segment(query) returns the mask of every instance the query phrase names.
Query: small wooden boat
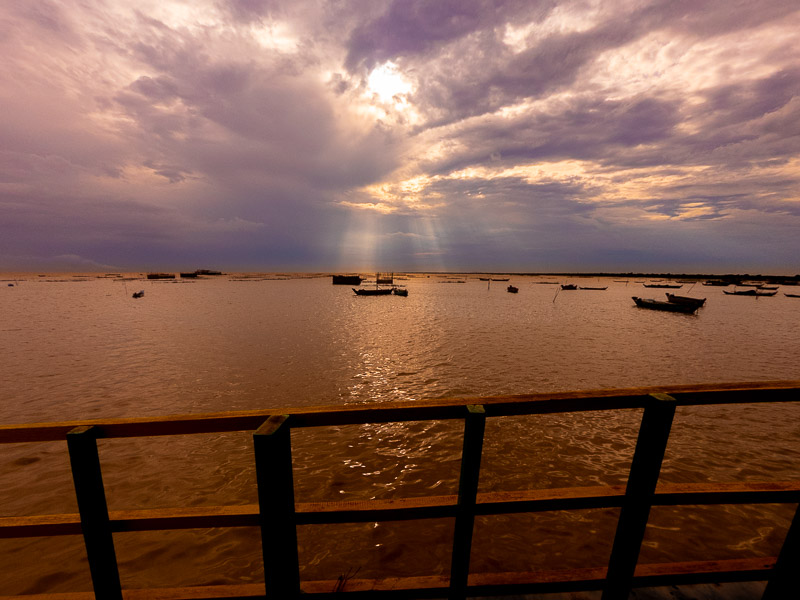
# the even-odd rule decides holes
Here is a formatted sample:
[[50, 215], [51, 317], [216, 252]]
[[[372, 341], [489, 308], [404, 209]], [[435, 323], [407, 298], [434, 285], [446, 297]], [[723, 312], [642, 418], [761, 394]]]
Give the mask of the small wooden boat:
[[800, 294], [784, 293], [784, 296], [794, 298], [800, 298]]
[[682, 284], [655, 283], [646, 283], [642, 285], [647, 288], [670, 288], [674, 289], [681, 288]]
[[133, 298], [140, 298], [144, 296], [144, 290], [139, 290], [141, 291], [135, 292], [132, 295]]
[[699, 307], [687, 304], [681, 304], [655, 300], [653, 299], [646, 299], [633, 296], [632, 298], [634, 301], [637, 307], [672, 312], [678, 312], [688, 314], [694, 313]]
[[507, 287], [507, 291], [510, 293], [518, 293], [518, 288], [512, 285], [510, 285]]
[[404, 297], [408, 296], [408, 290], [406, 289], [396, 288], [395, 286], [392, 291], [393, 294], [398, 296], [402, 296]]
[[706, 298], [697, 298], [685, 296], [676, 295], [671, 293], [666, 293], [666, 295], [668, 302], [678, 304], [683, 304], [697, 306], [698, 308], [704, 305]]
[[602, 287], [595, 287], [581, 286], [577, 289], [582, 290], [606, 290], [608, 286]]
[[174, 273], [148, 273], [146, 277], [151, 280], [166, 279], [175, 279], [176, 277]]
[[769, 297], [777, 295], [777, 291], [763, 291], [756, 289], [748, 289], [746, 290], [735, 290], [731, 291], [723, 290], [723, 293], [727, 295], [746, 296], [765, 297]]
[[360, 285], [363, 280], [362, 276], [356, 275], [332, 275], [332, 285]]
[[360, 289], [352, 288], [355, 294], [361, 296], [369, 296], [388, 295], [392, 294], [393, 288], [379, 288], [368, 288]]
[[578, 286], [575, 284], [561, 284], [561, 289], [564, 290], [577, 290]]

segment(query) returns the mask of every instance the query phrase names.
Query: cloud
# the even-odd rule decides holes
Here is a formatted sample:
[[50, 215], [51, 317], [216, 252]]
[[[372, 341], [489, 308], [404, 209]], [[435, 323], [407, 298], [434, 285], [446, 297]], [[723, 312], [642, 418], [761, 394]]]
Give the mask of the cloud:
[[[747, 264], [792, 263], [800, 248], [790, 226], [800, 225], [800, 44], [800, 7], [780, 0], [734, 5], [722, 0], [639, 1], [399, 0], [292, 3], [276, 0], [143, 1], [134, 7], [120, 0], [90, 0], [79, 4], [52, 0], [0, 5], [0, 49], [4, 58], [0, 79], [0, 249], [8, 256], [78, 256], [101, 265], [183, 268], [215, 258], [223, 268], [361, 268], [371, 261], [391, 262], [393, 268], [487, 268], [532, 270], [624, 267], [625, 260], [664, 265], [703, 255], [727, 264], [730, 255]], [[403, 84], [379, 94], [373, 73], [389, 73]]]

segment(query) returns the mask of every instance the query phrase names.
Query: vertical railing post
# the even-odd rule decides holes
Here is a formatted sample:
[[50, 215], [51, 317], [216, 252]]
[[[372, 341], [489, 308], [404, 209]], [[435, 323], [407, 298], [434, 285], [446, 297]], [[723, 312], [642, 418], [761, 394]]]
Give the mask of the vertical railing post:
[[664, 393], [651, 394], [644, 410], [627, 484], [608, 567], [607, 576], [601, 600], [624, 600], [628, 598], [646, 527], [668, 440], [676, 406], [675, 399]]
[[81, 524], [95, 597], [99, 600], [122, 600], [122, 591], [104, 488], [97, 445], [97, 431], [95, 427], [81, 426], [69, 431], [66, 437]]
[[253, 434], [260, 513], [260, 521], [266, 595], [271, 600], [295, 599], [300, 596], [300, 583], [294, 496], [290, 430], [289, 415], [272, 415]]
[[800, 578], [797, 571], [800, 567], [800, 506], [799, 504], [787, 533], [777, 560], [761, 600], [780, 600], [795, 597], [800, 586]]
[[479, 480], [481, 459], [484, 436], [486, 415], [483, 407], [479, 405], [468, 405], [465, 420], [464, 435], [457, 505], [451, 562], [449, 600], [462, 600], [466, 597], [475, 514], [475, 509]]

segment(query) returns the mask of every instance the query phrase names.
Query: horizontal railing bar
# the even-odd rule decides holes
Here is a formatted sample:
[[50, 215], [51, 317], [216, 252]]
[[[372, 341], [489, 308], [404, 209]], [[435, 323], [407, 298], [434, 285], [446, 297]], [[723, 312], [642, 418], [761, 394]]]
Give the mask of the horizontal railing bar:
[[292, 414], [292, 427], [332, 426], [412, 421], [462, 419], [464, 405], [481, 404], [486, 408], [486, 414], [491, 417], [642, 408], [652, 393], [667, 393], [673, 396], [678, 406], [798, 401], [796, 392], [800, 387], [800, 380], [788, 381], [701, 385], [665, 386], [472, 398], [455, 398], [336, 406], [280, 408], [266, 410], [155, 417], [83, 420], [57, 423], [37, 423], [0, 426], [0, 443], [63, 441], [68, 431], [80, 426], [95, 426], [100, 438], [117, 438], [245, 431], [255, 430], [271, 414]]
[[[776, 562], [775, 557], [637, 565], [633, 581], [634, 587], [652, 587], [672, 585], [765, 580]], [[556, 570], [516, 573], [474, 573], [469, 576], [469, 591], [471, 595], [485, 595], [579, 591], [600, 589], [604, 582], [606, 571], [605, 567], [564, 570]], [[447, 576], [431, 576], [378, 579], [348, 579], [343, 592], [332, 592], [338, 581], [332, 580], [302, 582], [303, 591], [318, 598], [341, 598], [350, 592], [356, 595], [370, 592], [371, 597], [443, 598], [448, 582]], [[234, 584], [228, 585], [175, 588], [123, 589], [124, 600], [216, 600], [263, 597], [263, 584]], [[76, 592], [9, 596], [0, 596], [0, 600], [92, 600], [94, 596], [91, 592]]]
[[[352, 501], [296, 503], [297, 524], [319, 524], [391, 521], [454, 517], [457, 495], [444, 495], [410, 498]], [[477, 495], [476, 515], [483, 515], [619, 507], [626, 487], [619, 485], [502, 492], [482, 492]], [[114, 532], [148, 531], [201, 528], [258, 526], [258, 506], [254, 504], [243, 505], [125, 510], [110, 511], [111, 527]], [[781, 482], [754, 482], [679, 484], [661, 484], [657, 488], [652, 504], [664, 506], [687, 505], [791, 503], [800, 502], [800, 481]], [[0, 518], [0, 539], [72, 535], [81, 534], [79, 514], [44, 515]]]

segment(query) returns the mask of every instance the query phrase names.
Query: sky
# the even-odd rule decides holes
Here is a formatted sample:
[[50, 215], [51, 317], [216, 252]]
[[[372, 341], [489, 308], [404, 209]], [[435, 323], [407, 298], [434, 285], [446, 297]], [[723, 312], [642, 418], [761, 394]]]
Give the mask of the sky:
[[795, 0], [138, 0], [3, 0], [0, 15], [0, 270], [124, 271], [217, 269], [247, 271], [393, 271], [800, 273], [800, 4]]

